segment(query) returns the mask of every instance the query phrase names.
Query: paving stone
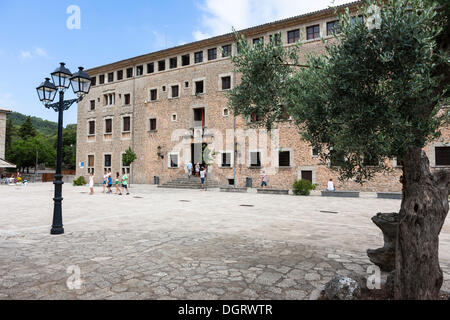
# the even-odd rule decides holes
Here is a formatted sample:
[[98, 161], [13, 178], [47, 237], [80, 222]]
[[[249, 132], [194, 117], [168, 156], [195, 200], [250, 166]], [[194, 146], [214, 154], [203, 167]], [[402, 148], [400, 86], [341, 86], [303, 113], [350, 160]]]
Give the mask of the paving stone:
[[274, 284], [279, 280], [280, 280], [282, 276], [280, 273], [264, 272], [264, 273], [257, 277], [255, 281], [259, 284], [268, 285], [270, 286]]

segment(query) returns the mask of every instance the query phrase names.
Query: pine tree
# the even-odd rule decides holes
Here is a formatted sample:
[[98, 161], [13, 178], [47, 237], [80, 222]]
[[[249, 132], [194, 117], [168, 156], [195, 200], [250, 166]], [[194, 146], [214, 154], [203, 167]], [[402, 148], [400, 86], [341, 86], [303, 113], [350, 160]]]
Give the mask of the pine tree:
[[11, 161], [12, 154], [11, 153], [11, 149], [13, 141], [13, 137], [15, 137], [17, 131], [13, 124], [11, 119], [8, 119], [6, 124], [6, 128], [5, 147], [5, 160], [7, 161]]
[[36, 134], [36, 130], [33, 125], [31, 121], [31, 117], [28, 116], [25, 121], [20, 128], [19, 133], [20, 137], [25, 140], [26, 140], [31, 137], [35, 137], [37, 133]]

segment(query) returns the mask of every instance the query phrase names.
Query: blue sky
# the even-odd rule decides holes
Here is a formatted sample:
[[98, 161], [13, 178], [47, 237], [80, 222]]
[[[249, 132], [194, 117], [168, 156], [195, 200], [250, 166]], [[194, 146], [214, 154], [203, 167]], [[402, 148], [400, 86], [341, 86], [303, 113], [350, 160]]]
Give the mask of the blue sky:
[[[302, 0], [168, 0], [164, 1], [148, 0], [130, 0], [126, 1], [112, 0], [48, 0], [44, 1], [24, 0], [0, 0], [0, 107], [56, 121], [57, 117], [56, 112], [45, 109], [38, 100], [35, 87], [57, 67], [60, 61], [66, 62], [68, 68], [74, 73], [79, 65], [89, 68], [178, 45], [229, 32], [232, 27], [239, 29], [325, 8], [333, 3], [329, 0], [306, 1]], [[67, 13], [67, 8], [72, 5], [80, 7], [81, 17], [80, 29], [68, 29], [66, 23], [71, 14]], [[65, 124], [76, 123], [76, 104], [65, 115]], [[340, 4], [351, 1], [340, 0], [335, 4]], [[72, 97], [66, 94], [67, 99]]]

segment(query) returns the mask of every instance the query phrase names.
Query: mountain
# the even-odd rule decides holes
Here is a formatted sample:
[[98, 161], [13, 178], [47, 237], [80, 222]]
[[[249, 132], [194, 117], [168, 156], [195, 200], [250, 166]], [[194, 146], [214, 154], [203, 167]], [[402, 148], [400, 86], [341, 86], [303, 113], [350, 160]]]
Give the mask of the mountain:
[[[37, 117], [31, 116], [31, 121], [35, 129], [40, 133], [45, 136], [52, 136], [57, 134], [57, 123], [47, 120], [42, 119]], [[26, 120], [27, 116], [17, 112], [13, 112], [7, 115], [7, 120], [11, 119], [13, 126], [17, 128], [21, 126]]]

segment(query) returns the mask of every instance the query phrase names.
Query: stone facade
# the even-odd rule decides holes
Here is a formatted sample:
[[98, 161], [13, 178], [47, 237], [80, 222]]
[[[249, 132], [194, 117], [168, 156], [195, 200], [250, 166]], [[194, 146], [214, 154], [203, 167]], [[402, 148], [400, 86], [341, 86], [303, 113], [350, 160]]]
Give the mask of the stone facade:
[[[227, 108], [227, 99], [222, 84], [223, 78], [229, 77], [231, 88], [239, 82], [239, 75], [233, 73], [233, 66], [229, 57], [223, 57], [221, 47], [231, 45], [231, 54], [236, 54], [232, 33], [87, 70], [96, 81], [89, 94], [78, 104], [77, 175], [87, 176], [94, 169], [97, 182], [101, 182], [104, 168], [111, 168], [114, 174], [122, 170], [121, 156], [130, 146], [138, 156], [131, 168], [131, 183], [152, 184], [156, 175], [162, 183], [185, 176], [187, 161], [196, 160], [202, 144], [206, 144], [215, 158], [209, 170], [211, 178], [224, 185], [234, 182], [241, 187], [246, 185], [248, 178], [252, 179], [253, 187], [259, 187], [262, 169], [266, 171], [269, 187], [290, 189], [295, 180], [302, 177], [310, 179], [319, 185], [319, 189], [325, 189], [327, 181], [332, 177], [338, 189], [345, 190], [380, 191], [401, 191], [399, 180], [401, 171], [392, 160], [393, 172], [380, 174], [372, 181], [362, 186], [353, 182], [339, 183], [336, 174], [321, 163], [308, 143], [302, 140], [294, 123], [290, 121], [279, 123], [274, 132], [268, 134], [262, 129], [253, 129], [243, 117], [235, 117]], [[305, 42], [301, 50], [301, 55], [324, 52], [324, 45], [320, 39], [306, 40], [306, 27], [320, 25], [320, 36], [329, 41], [334, 41], [327, 34], [327, 23], [335, 20], [333, 11], [329, 9], [240, 31], [250, 40], [262, 37], [269, 43], [271, 35], [281, 32], [283, 44], [288, 45], [288, 31], [300, 30], [300, 39]], [[250, 167], [251, 152], [260, 152], [261, 166]], [[278, 155], [280, 150], [286, 153], [285, 166], [279, 168]], [[222, 153], [229, 153], [230, 167], [222, 167]], [[197, 81], [203, 81], [204, 91], [196, 95], [196, 85]], [[444, 128], [444, 141], [450, 141], [450, 129]], [[169, 161], [178, 156], [178, 167], [172, 168]], [[357, 15], [357, 4], [349, 4], [350, 11]], [[425, 149], [433, 158], [434, 143]], [[164, 61], [165, 70], [160, 71], [159, 61]], [[202, 52], [203, 61], [198, 63], [198, 52]], [[189, 57], [189, 65], [183, 65], [184, 57]], [[156, 119], [156, 128], [152, 127], [151, 119]], [[178, 97], [173, 97], [177, 90], [173, 86], [178, 86]], [[216, 56], [209, 49], [216, 48]], [[133, 74], [129, 77], [128, 72], [130, 68]], [[107, 130], [111, 123], [112, 133]], [[154, 70], [148, 69], [152, 62]], [[118, 80], [121, 71], [123, 79]], [[156, 96], [151, 94], [156, 88]], [[209, 60], [209, 55], [216, 59]], [[176, 59], [176, 67], [172, 65]]]
[[5, 148], [6, 130], [6, 115], [11, 111], [0, 108], [0, 159], [5, 159]]

